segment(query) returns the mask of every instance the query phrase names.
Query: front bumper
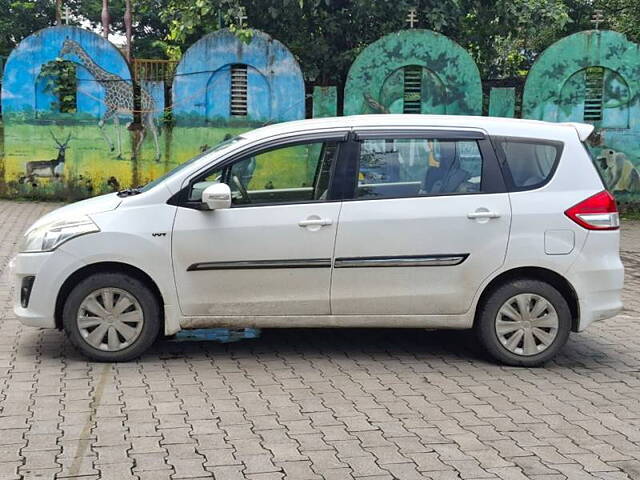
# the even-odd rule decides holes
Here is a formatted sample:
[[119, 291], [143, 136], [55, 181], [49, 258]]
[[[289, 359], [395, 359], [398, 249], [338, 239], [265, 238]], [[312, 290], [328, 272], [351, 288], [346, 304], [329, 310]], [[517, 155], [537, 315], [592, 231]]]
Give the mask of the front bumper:
[[[63, 283], [71, 274], [83, 265], [77, 258], [61, 249], [52, 252], [32, 253], [20, 253], [13, 258], [9, 265], [14, 288], [13, 302], [15, 314], [24, 325], [45, 328], [56, 328], [55, 307], [58, 294]], [[26, 308], [21, 305], [21, 291], [24, 277], [35, 276], [31, 290], [28, 304]]]

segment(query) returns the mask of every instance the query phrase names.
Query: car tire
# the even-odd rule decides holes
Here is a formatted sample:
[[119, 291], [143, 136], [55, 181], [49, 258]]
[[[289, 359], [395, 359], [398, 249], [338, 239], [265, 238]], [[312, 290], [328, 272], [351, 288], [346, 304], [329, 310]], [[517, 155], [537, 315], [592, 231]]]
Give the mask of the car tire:
[[532, 279], [517, 279], [494, 289], [479, 307], [474, 328], [481, 343], [489, 354], [496, 360], [507, 365], [530, 367], [540, 366], [554, 357], [567, 341], [571, 329], [572, 317], [567, 301], [555, 287], [543, 281]]
[[69, 294], [64, 304], [62, 315], [64, 331], [73, 345], [86, 356], [93, 360], [103, 362], [122, 362], [136, 358], [148, 350], [158, 337], [162, 321], [159, 302], [150, 288], [138, 279], [128, 275], [114, 272], [105, 272], [92, 275], [80, 282]]

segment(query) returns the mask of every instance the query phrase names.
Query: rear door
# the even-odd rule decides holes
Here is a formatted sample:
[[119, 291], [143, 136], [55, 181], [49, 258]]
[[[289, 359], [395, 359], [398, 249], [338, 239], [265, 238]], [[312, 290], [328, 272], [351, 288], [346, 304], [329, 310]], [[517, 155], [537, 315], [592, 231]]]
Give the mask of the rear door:
[[399, 315], [430, 314], [460, 314], [467, 311], [480, 284], [504, 262], [509, 234], [511, 209], [500, 170], [488, 137], [481, 131], [359, 131], [350, 147], [353, 178], [341, 211], [336, 241], [331, 296], [332, 314], [390, 314]]

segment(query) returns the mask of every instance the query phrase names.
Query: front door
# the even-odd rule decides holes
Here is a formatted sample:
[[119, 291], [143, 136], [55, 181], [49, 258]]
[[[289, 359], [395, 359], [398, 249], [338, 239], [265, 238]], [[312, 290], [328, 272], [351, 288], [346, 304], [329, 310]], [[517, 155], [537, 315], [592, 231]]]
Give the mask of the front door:
[[333, 200], [330, 180], [339, 150], [339, 141], [329, 139], [284, 144], [261, 151], [254, 151], [201, 175], [190, 183], [188, 197], [192, 203], [200, 198], [202, 190], [213, 182], [225, 182], [232, 188], [232, 208], [213, 211], [203, 211], [183, 206], [178, 208], [174, 226], [172, 246], [175, 277], [181, 311], [185, 316], [238, 315], [299, 315], [328, 314], [332, 259], [338, 218], [341, 202]]
[[469, 131], [416, 134], [388, 134], [371, 132], [358, 134], [359, 154], [355, 157], [357, 175], [351, 201], [345, 198], [341, 212], [335, 252], [335, 266], [332, 283], [332, 313], [338, 314], [448, 315], [466, 313], [481, 282], [504, 263], [510, 226], [510, 204], [493, 150], [482, 133]]

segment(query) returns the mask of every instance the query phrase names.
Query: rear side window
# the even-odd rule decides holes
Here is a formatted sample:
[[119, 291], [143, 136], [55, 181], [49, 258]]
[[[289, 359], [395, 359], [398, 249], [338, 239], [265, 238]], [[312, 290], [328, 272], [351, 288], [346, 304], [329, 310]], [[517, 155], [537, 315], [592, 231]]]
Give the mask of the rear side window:
[[406, 138], [391, 138], [387, 139], [369, 139], [361, 141], [356, 199], [397, 198], [472, 193], [481, 192], [482, 169], [483, 161], [479, 147], [475, 140], [466, 141], [442, 139]]
[[498, 154], [506, 165], [513, 189], [520, 190], [528, 190], [540, 187], [547, 183], [553, 175], [561, 155], [563, 144], [560, 142], [532, 139], [508, 138], [501, 137], [496, 140]]

